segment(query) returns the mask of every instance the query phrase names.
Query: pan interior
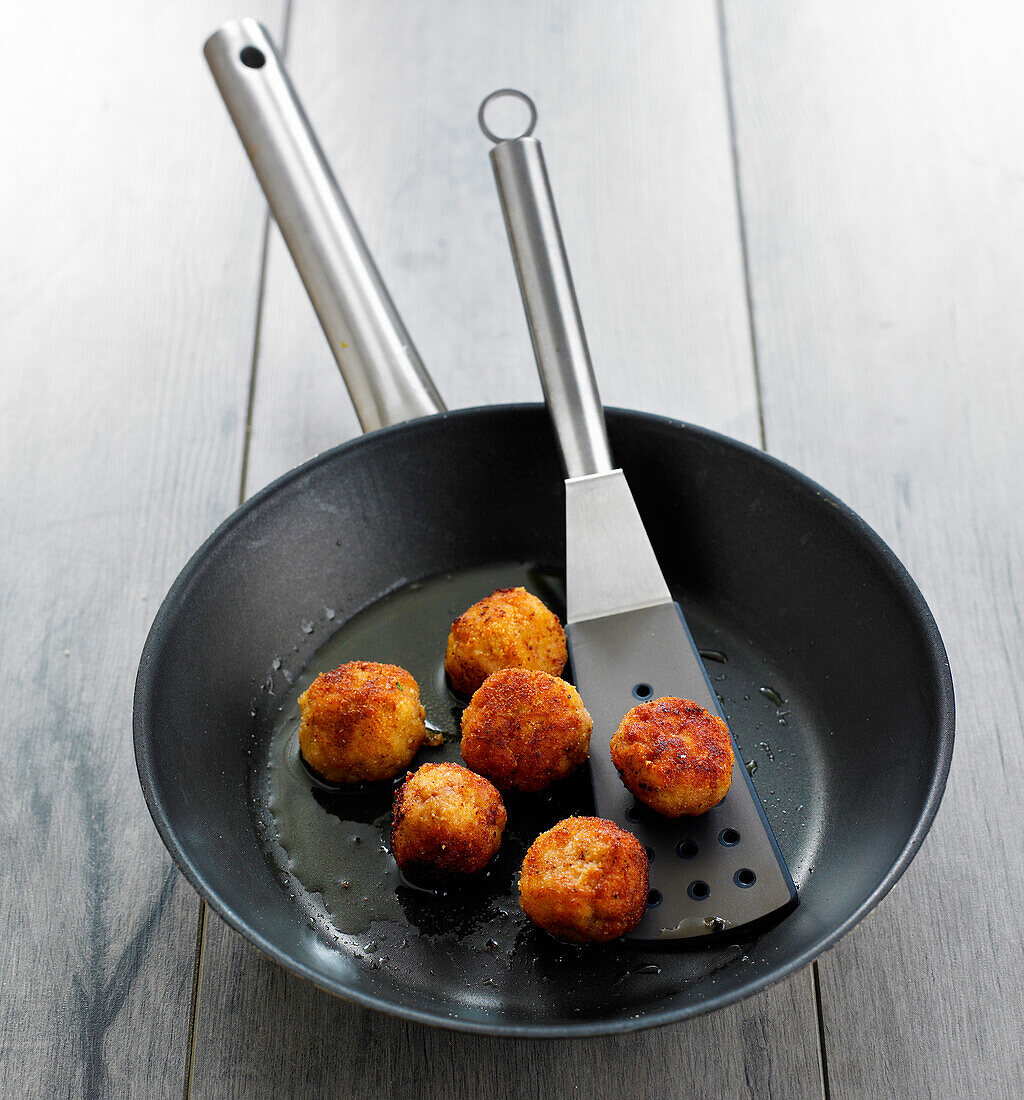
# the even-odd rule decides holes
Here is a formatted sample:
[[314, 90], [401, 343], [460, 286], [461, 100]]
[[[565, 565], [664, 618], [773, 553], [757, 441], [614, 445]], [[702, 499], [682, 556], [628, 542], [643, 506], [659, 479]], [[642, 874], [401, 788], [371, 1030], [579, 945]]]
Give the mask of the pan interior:
[[[269, 786], [272, 741], [302, 676], [350, 655], [403, 663], [422, 685], [431, 720], [452, 735], [457, 727], [439, 668], [450, 621], [496, 586], [524, 583], [560, 611], [556, 572], [526, 564], [564, 562], [564, 493], [548, 416], [537, 406], [464, 410], [375, 432], [319, 457], [261, 492], [225, 522], [182, 572], [160, 610], [143, 654], [136, 691], [135, 746], [142, 786], [158, 829], [177, 863], [214, 909], [271, 957], [335, 993], [413, 1019], [465, 1029], [521, 1035], [568, 1035], [623, 1031], [677, 1019], [728, 1003], [782, 977], [823, 950], [884, 895], [908, 863], [935, 813], [952, 749], [952, 692], [946, 655], [922, 597], [893, 555], [855, 515], [813, 483], [761, 453], [709, 432], [649, 415], [607, 410], [613, 451], [626, 473], [659, 561], [700, 647], [727, 657], [707, 664], [801, 895], [798, 909], [748, 941], [730, 938], [656, 950], [616, 945], [586, 951], [565, 947], [523, 924], [510, 889], [519, 851], [546, 820], [588, 806], [586, 777], [531, 807], [510, 807], [510, 839], [504, 859], [480, 890], [446, 898], [401, 890], [380, 847], [391, 789], [363, 792], [346, 804], [306, 786], [304, 805], [322, 815], [347, 858], [366, 860], [361, 881], [375, 887], [376, 910], [331, 901], [324, 874], [293, 873], [275, 844]], [[451, 741], [429, 758], [459, 758]]]
[[[455, 616], [496, 588], [523, 585], [564, 617], [564, 573], [532, 563], [499, 563], [451, 572], [399, 588], [355, 615], [322, 644], [275, 709], [272, 726], [260, 745], [252, 775], [256, 825], [266, 853], [299, 921], [306, 921], [323, 945], [322, 967], [344, 971], [353, 965], [402, 982], [419, 975], [435, 989], [439, 972], [449, 975], [450, 1012], [520, 1017], [539, 1011], [588, 1019], [679, 991], [680, 983], [709, 979], [720, 970], [748, 965], [755, 941], [751, 935], [676, 949], [673, 956], [624, 944], [581, 948], [560, 944], [533, 929], [516, 902], [515, 879], [525, 851], [538, 834], [568, 815], [594, 813], [586, 767], [552, 790], [536, 795], [506, 795], [509, 821], [501, 851], [488, 869], [465, 885], [430, 891], [405, 881], [390, 854], [388, 826], [393, 795], [405, 774], [390, 782], [345, 786], [326, 784], [308, 771], [298, 752], [298, 697], [320, 672], [350, 660], [373, 660], [402, 665], [417, 679], [429, 724], [444, 733], [443, 744], [422, 750], [411, 767], [430, 761], [459, 761], [459, 721], [464, 701], [447, 684], [443, 664], [448, 629]], [[721, 611], [677, 592], [797, 884], [812, 873], [821, 829], [822, 731], [810, 704], [759, 644], [724, 621]], [[595, 970], [608, 979], [595, 985]]]

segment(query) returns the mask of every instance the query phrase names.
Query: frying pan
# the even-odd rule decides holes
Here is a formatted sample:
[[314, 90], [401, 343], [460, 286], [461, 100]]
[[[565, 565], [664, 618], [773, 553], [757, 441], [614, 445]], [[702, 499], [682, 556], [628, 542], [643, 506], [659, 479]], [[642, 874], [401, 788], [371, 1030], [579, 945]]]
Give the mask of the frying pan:
[[[577, 1036], [629, 1031], [682, 1019], [737, 1001], [797, 970], [838, 940], [881, 900], [908, 866], [937, 812], [952, 755], [954, 714], [951, 674], [936, 624], [912, 579], [880, 537], [833, 495], [773, 457], [716, 433], [665, 417], [607, 409], [611, 450], [628, 477], [662, 568], [703, 652], [801, 897], [798, 908], [770, 928], [662, 949], [625, 944], [572, 949], [529, 928], [509, 902], [514, 866], [480, 890], [421, 897], [385, 875], [359, 885], [391, 915], [343, 928], [273, 849], [273, 809], [265, 793], [272, 743], [296, 686], [348, 630], [372, 648], [374, 635], [420, 662], [412, 673], [434, 692], [428, 711], [447, 706], [442, 672], [444, 634], [407, 607], [450, 583], [455, 601], [476, 584], [534, 575], [555, 607], [564, 546], [563, 470], [543, 406], [496, 406], [444, 413], [318, 149], [272, 45], [258, 23], [229, 23], [207, 42], [208, 58], [334, 348], [365, 427], [378, 429], [318, 456], [256, 494], [215, 531], [178, 576], [155, 619], [140, 662], [134, 708], [135, 749], [141, 784], [156, 827], [177, 865], [210, 906], [269, 957], [333, 994], [408, 1019], [470, 1031], [513, 1036]], [[372, 790], [351, 795], [375, 804], [368, 815], [309, 787], [337, 823], [339, 843], [388, 840], [373, 824], [389, 793]], [[545, 821], [582, 808], [579, 788], [565, 788], [534, 804], [510, 805], [510, 832], [520, 847]], [[435, 751], [457, 760], [457, 740]]]

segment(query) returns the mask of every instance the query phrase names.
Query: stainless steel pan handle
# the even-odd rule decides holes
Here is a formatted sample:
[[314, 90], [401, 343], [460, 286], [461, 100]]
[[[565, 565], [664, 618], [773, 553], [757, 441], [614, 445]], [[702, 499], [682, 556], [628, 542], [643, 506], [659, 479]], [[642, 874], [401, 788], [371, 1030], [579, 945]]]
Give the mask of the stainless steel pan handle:
[[205, 42], [204, 54], [316, 311], [347, 386], [364, 431], [444, 410], [444, 405], [388, 293], [344, 197], [327, 162], [269, 34], [255, 19], [227, 22]]
[[[480, 106], [479, 121], [484, 134], [495, 143], [490, 155], [543, 388], [569, 478], [608, 472], [615, 468], [608, 442], [603, 412], [540, 143], [530, 136], [537, 112], [526, 94], [511, 89], [502, 89], [489, 95]], [[529, 104], [532, 119], [524, 134], [510, 139], [502, 139], [487, 126], [485, 112], [492, 99], [513, 95]]]

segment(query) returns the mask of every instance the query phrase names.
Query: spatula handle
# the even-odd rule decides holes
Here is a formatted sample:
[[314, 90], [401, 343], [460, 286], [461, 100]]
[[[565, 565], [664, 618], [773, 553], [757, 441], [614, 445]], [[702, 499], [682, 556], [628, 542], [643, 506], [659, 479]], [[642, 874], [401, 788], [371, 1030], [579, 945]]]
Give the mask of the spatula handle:
[[265, 28], [252, 18], [225, 23], [204, 45], [206, 59], [307, 290], [343, 376], [363, 429], [368, 430], [444, 410], [443, 404], [398, 313], [317, 140], [281, 60]]
[[488, 102], [500, 94], [515, 95], [534, 105], [521, 93], [505, 90], [488, 97], [481, 106], [480, 121], [485, 134], [496, 143], [490, 154], [539, 372], [569, 479], [614, 470], [604, 416], [540, 143], [528, 135], [506, 140], [499, 139], [487, 126], [483, 115]]

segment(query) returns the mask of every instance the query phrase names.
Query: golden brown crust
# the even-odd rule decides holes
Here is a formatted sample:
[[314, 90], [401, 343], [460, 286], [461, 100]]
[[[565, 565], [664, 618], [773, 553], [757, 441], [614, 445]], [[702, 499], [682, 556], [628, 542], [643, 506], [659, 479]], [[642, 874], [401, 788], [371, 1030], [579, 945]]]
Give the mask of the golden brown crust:
[[470, 768], [488, 777], [499, 788], [536, 792], [567, 776], [587, 759], [593, 723], [574, 686], [546, 672], [521, 669], [504, 669], [493, 673], [475, 693], [463, 714], [461, 751], [463, 759]]
[[383, 780], [395, 775], [409, 764], [426, 738], [425, 713], [420, 701], [418, 685], [407, 671], [395, 665], [355, 661], [319, 675], [298, 700], [301, 714], [299, 741], [303, 757], [314, 770], [328, 780], [341, 783]]
[[496, 590], [493, 594], [475, 603], [453, 622], [446, 649], [445, 667], [454, 688], [467, 696], [476, 691], [491, 673], [504, 668], [526, 668], [544, 671], [557, 676], [563, 671], [567, 660], [565, 633], [557, 617], [536, 597], [521, 587]]
[[625, 715], [610, 744], [612, 760], [626, 786], [638, 799], [665, 816], [699, 815], [717, 805], [729, 790], [735, 760], [729, 729], [722, 720], [691, 700], [663, 697], [636, 706]]
[[535, 924], [552, 934], [576, 942], [607, 942], [637, 927], [646, 910], [649, 886], [649, 866], [647, 854], [637, 838], [608, 820], [589, 817], [571, 817], [559, 823], [536, 839], [524, 858], [519, 884], [519, 898], [522, 909]]
[[483, 870], [499, 849], [507, 817], [500, 793], [486, 779], [455, 763], [423, 764], [408, 776], [396, 793], [393, 805], [391, 844], [396, 861], [403, 871], [414, 877], [470, 874]]

